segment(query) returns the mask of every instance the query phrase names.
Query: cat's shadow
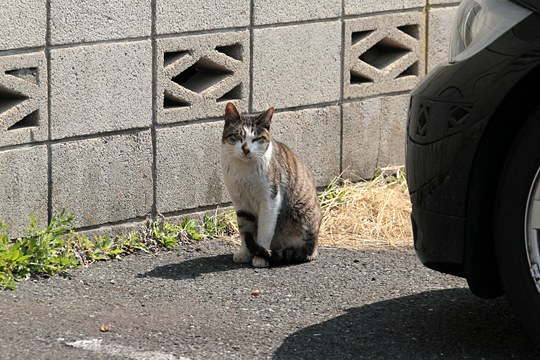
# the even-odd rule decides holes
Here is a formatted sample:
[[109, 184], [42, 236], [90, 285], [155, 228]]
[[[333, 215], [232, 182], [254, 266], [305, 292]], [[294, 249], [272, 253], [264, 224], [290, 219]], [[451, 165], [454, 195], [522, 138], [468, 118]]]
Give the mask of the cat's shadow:
[[152, 277], [164, 279], [181, 280], [194, 279], [204, 274], [229, 271], [239, 269], [250, 265], [247, 264], [237, 264], [232, 261], [232, 254], [222, 254], [218, 255], [205, 257], [198, 257], [178, 263], [159, 266], [145, 273], [137, 275], [138, 278]]

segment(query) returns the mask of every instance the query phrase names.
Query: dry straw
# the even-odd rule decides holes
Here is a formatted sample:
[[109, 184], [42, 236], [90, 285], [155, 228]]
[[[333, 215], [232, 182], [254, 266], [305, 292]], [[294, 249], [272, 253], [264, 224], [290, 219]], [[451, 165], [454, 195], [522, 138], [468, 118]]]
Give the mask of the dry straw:
[[324, 246], [349, 247], [356, 248], [374, 246], [400, 246], [412, 244], [412, 232], [410, 220], [411, 206], [407, 189], [403, 167], [389, 167], [379, 170], [373, 180], [364, 182], [353, 183], [347, 180], [335, 179], [320, 196], [323, 210], [323, 220], [320, 233], [320, 244]]
[[[344, 180], [338, 177], [333, 180], [319, 196], [323, 213], [323, 221], [321, 226], [319, 240], [321, 246], [356, 248], [363, 248], [387, 246], [402, 246], [412, 244], [412, 232], [410, 220], [411, 207], [403, 167], [385, 167], [378, 171], [373, 180], [354, 183], [348, 180]], [[237, 228], [228, 239], [234, 242], [240, 244]], [[236, 228], [235, 217], [229, 215], [228, 221]]]

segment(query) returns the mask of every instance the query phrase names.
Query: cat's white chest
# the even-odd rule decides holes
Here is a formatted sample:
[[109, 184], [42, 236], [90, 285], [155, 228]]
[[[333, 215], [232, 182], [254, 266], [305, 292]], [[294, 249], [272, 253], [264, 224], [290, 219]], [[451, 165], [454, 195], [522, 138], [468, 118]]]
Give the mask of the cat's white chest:
[[227, 159], [223, 159], [223, 172], [225, 185], [233, 202], [234, 206], [237, 210], [241, 209], [257, 213], [262, 203], [266, 202], [269, 195], [268, 170], [268, 165], [266, 162], [248, 163]]
[[268, 190], [267, 175], [264, 169], [247, 166], [233, 166], [237, 164], [231, 164], [224, 173], [225, 184], [235, 205], [248, 205], [249, 208], [258, 207], [259, 202], [263, 201]]

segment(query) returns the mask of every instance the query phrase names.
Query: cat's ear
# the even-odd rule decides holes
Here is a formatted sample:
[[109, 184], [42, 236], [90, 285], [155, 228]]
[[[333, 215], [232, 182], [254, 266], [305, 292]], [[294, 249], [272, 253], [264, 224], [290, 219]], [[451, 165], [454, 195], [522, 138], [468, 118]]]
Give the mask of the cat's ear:
[[275, 109], [271, 107], [262, 114], [259, 117], [257, 121], [259, 125], [268, 130], [270, 129], [270, 126], [271, 122]]
[[224, 120], [225, 118], [225, 123], [231, 123], [238, 122], [240, 119], [240, 115], [236, 107], [232, 102], [228, 102], [226, 106]]

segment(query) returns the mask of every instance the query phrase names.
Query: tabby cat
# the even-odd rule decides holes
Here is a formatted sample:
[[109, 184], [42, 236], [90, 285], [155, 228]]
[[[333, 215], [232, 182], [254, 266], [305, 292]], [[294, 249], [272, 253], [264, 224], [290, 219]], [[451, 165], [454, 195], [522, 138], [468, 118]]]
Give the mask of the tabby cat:
[[274, 109], [271, 108], [259, 115], [241, 115], [233, 103], [227, 103], [225, 111], [225, 122], [222, 137], [222, 169], [226, 187], [232, 200], [237, 216], [242, 242], [240, 249], [234, 254], [233, 260], [238, 263], [251, 262], [256, 267], [306, 262], [316, 258], [318, 235], [322, 217], [313, 176], [310, 170], [298, 156], [284, 144], [271, 138], [270, 127]]

